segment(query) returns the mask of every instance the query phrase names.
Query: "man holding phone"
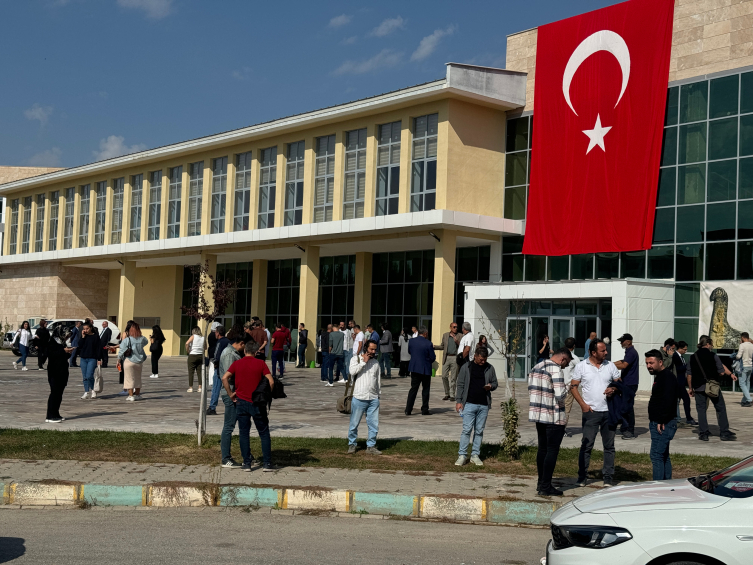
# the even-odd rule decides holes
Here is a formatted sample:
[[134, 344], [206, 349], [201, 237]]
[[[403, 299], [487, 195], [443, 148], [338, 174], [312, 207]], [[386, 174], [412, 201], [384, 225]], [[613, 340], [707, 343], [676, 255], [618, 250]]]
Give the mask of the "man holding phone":
[[376, 441], [378, 432], [379, 398], [381, 390], [380, 369], [377, 359], [377, 342], [368, 341], [362, 354], [352, 356], [349, 368], [350, 377], [353, 381], [353, 393], [348, 438], [348, 454], [355, 454], [357, 447], [358, 427], [363, 416], [365, 413], [368, 430], [367, 453], [380, 456], [381, 452], [376, 447]]

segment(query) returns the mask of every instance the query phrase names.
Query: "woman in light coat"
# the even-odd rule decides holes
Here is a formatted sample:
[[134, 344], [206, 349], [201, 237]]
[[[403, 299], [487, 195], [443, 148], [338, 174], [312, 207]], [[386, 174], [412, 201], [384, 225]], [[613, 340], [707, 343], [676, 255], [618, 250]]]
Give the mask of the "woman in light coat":
[[411, 333], [406, 329], [402, 329], [398, 341], [398, 345], [400, 349], [400, 358], [399, 377], [407, 377], [409, 373], [408, 368], [411, 357], [408, 348], [408, 343], [411, 338]]
[[[32, 344], [33, 338], [31, 331], [30, 325], [28, 321], [24, 321], [19, 329], [14, 336], [13, 343], [16, 343], [16, 339], [21, 356], [22, 371], [27, 371], [26, 362], [30, 345]], [[13, 362], [14, 369], [18, 369], [18, 361]]]
[[[134, 401], [141, 398], [140, 394], [142, 385], [142, 370], [143, 364], [146, 360], [146, 354], [143, 348], [147, 345], [148, 341], [142, 334], [138, 324], [134, 322], [124, 340], [121, 341], [118, 356], [119, 363], [122, 367], [124, 375], [124, 387], [128, 394], [127, 401]], [[126, 354], [130, 351], [130, 355]]]

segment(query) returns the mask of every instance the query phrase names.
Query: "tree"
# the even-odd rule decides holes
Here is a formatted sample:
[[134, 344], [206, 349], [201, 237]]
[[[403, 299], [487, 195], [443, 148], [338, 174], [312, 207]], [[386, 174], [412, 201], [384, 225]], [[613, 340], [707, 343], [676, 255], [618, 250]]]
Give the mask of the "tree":
[[[208, 336], [210, 324], [218, 317], [224, 313], [226, 309], [234, 300], [238, 284], [237, 280], [224, 280], [218, 281], [215, 276], [211, 274], [208, 261], [196, 265], [186, 266], [191, 270], [193, 277], [193, 283], [190, 289], [192, 296], [191, 306], [181, 306], [182, 313], [196, 320], [204, 336]], [[199, 447], [206, 432], [206, 405], [208, 382], [205, 365], [203, 362], [200, 369], [203, 376], [203, 384], [200, 396], [200, 410], [197, 425], [198, 443]], [[204, 339], [204, 348], [207, 349], [208, 339]]]

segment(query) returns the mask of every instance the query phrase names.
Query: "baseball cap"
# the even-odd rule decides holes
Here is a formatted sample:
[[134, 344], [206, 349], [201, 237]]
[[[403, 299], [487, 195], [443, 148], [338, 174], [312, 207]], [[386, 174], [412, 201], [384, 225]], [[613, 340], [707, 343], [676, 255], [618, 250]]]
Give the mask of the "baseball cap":
[[628, 340], [633, 341], [633, 337], [631, 334], [627, 333], [626, 333], [617, 339], [617, 341], [622, 342]]

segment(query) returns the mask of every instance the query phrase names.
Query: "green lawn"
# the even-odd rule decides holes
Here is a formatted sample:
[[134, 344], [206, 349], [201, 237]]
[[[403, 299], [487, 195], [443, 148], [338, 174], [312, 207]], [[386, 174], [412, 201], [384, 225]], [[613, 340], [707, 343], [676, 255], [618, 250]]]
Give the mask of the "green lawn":
[[[139, 463], [206, 464], [220, 464], [220, 435], [208, 435], [200, 448], [194, 435], [183, 434], [158, 434], [98, 431], [67, 431], [0, 429], [0, 458], [32, 460], [58, 459], [88, 461], [127, 461]], [[361, 450], [354, 456], [346, 455], [347, 441], [338, 438], [322, 439], [275, 437], [272, 442], [273, 460], [278, 465], [309, 467], [325, 467], [390, 471], [439, 472], [481, 472], [511, 475], [536, 475], [536, 447], [522, 446], [520, 460], [513, 461], [501, 454], [498, 445], [483, 445], [481, 456], [485, 463], [483, 469], [474, 466], [454, 467], [458, 442], [392, 440], [379, 440], [377, 447], [384, 452], [382, 456], [368, 456]], [[732, 465], [737, 459], [726, 457], [697, 456], [677, 454], [672, 457], [675, 478], [691, 476]], [[635, 481], [651, 479], [651, 464], [647, 454], [637, 454], [617, 451], [615, 480]], [[577, 472], [578, 449], [573, 448], [561, 450], [556, 470], [558, 476], [575, 476]], [[591, 461], [592, 477], [599, 477], [603, 452], [594, 450]], [[251, 437], [251, 451], [260, 456], [260, 441]], [[238, 441], [234, 436], [232, 454], [240, 461]], [[360, 441], [359, 448], [365, 448], [365, 441]]]

